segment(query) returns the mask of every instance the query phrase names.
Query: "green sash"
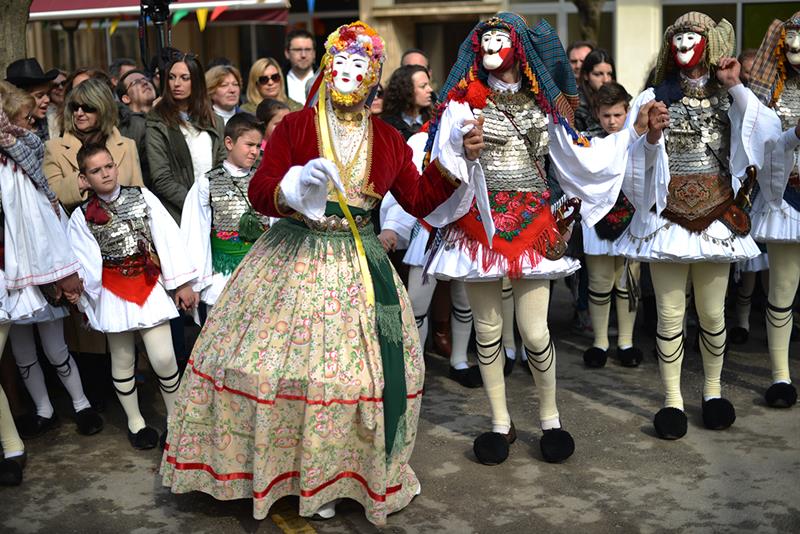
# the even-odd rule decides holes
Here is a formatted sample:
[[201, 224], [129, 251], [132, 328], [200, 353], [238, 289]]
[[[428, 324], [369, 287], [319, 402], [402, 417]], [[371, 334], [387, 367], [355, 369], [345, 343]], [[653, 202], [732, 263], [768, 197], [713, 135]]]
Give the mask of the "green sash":
[[211, 238], [212, 260], [212, 267], [214, 272], [225, 274], [231, 274], [251, 248], [253, 243], [236, 240], [228, 240], [220, 239], [212, 233]]
[[[376, 306], [377, 327], [384, 379], [383, 403], [384, 409], [385, 443], [387, 457], [391, 454], [407, 404], [407, 395], [402, 338], [402, 321], [400, 304], [391, 265], [370, 224], [361, 232], [371, 277], [373, 282]], [[326, 215], [345, 216], [336, 202], [327, 202]], [[353, 216], [368, 216], [369, 212], [359, 208], [349, 207]], [[281, 219], [292, 224], [306, 227], [305, 223], [292, 219]], [[348, 232], [335, 232], [352, 240], [352, 235]], [[279, 222], [273, 229], [278, 228]]]

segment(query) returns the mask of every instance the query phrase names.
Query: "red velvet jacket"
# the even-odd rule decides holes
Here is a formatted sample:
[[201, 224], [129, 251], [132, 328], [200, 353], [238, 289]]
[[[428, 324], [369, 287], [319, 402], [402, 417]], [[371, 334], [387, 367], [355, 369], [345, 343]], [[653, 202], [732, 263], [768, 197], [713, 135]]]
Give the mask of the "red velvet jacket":
[[[423, 218], [447, 199], [458, 186], [460, 182], [449, 173], [435, 160], [429, 164], [421, 176], [412, 160], [412, 151], [397, 131], [380, 119], [371, 116], [372, 134], [366, 180], [362, 193], [380, 199], [390, 190], [400, 205], [413, 216]], [[261, 164], [250, 182], [248, 195], [254, 208], [261, 213], [275, 217], [284, 217], [292, 214], [279, 210], [276, 201], [279, 183], [292, 166], [302, 166], [311, 160], [321, 157], [322, 150], [315, 109], [307, 108], [286, 116], [274, 131], [266, 147]]]

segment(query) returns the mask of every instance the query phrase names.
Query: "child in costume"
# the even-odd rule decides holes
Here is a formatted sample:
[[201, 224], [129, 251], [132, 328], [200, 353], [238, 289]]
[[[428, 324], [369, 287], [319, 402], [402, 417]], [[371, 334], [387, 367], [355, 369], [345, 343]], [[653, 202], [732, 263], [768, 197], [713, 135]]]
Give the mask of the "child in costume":
[[[637, 367], [642, 359], [642, 351], [633, 346], [633, 332], [636, 315], [636, 299], [631, 300], [631, 286], [638, 286], [639, 272], [639, 262], [627, 261], [616, 253], [616, 243], [629, 224], [635, 210], [621, 191], [611, 211], [591, 228], [582, 222], [584, 252], [589, 281], [589, 309], [594, 335], [594, 344], [582, 355], [586, 366], [592, 368], [599, 368], [605, 366], [609, 346], [608, 327], [612, 293], [616, 296], [616, 312], [618, 328], [617, 348], [616, 355], [620, 364], [627, 367]], [[605, 137], [624, 128], [631, 97], [622, 86], [613, 81], [600, 87], [596, 92], [594, 113]]]
[[[59, 217], [60, 210], [41, 171], [41, 163], [44, 147], [40, 139], [31, 130], [27, 118], [34, 104], [32, 97], [0, 81], [0, 232], [0, 353], [5, 345], [12, 322], [26, 319], [45, 312], [50, 306], [38, 286], [48, 285], [54, 297], [60, 298], [63, 294], [78, 295], [82, 289], [78, 274], [80, 265], [70, 247]], [[0, 445], [4, 454], [0, 463], [0, 485], [20, 485], [27, 457], [4, 393], [0, 387]], [[69, 392], [73, 393], [69, 380], [77, 380], [77, 389], [83, 394], [76, 366], [70, 359], [70, 376], [60, 376]], [[95, 413], [96, 421], [83, 421], [100, 431], [104, 422]], [[41, 385], [47, 397], [43, 376]]]
[[117, 396], [127, 416], [128, 436], [131, 445], [137, 449], [151, 449], [159, 444], [159, 434], [155, 429], [146, 425], [139, 408], [135, 378], [135, 357], [134, 334], [138, 332], [143, 340], [151, 367], [157, 377], [168, 416], [172, 413], [180, 376], [173, 349], [169, 320], [178, 316], [177, 306], [185, 310], [193, 309], [198, 298], [191, 285], [197, 275], [176, 223], [156, 197], [145, 188], [119, 186], [116, 164], [105, 147], [89, 145], [81, 148], [77, 156], [81, 187], [91, 191], [90, 198], [72, 213], [68, 226], [69, 239], [83, 267], [84, 276], [84, 297], [70, 299], [80, 304], [92, 328], [107, 335], [111, 358], [112, 377]]
[[[63, 212], [42, 171], [44, 148], [38, 136], [27, 129], [30, 125], [26, 118], [35, 103], [31, 96], [1, 81], [0, 96], [5, 111], [0, 128], [2, 132], [3, 164], [25, 179], [22, 192], [12, 191], [13, 182], [6, 183], [5, 199], [7, 203], [5, 226], [8, 234], [6, 241], [6, 285], [11, 290], [25, 288], [19, 295], [20, 299], [10, 309], [12, 326], [9, 335], [12, 351], [22, 379], [36, 407], [36, 413], [17, 418], [17, 426], [23, 438], [33, 438], [55, 427], [57, 420], [47, 389], [34, 338], [33, 324], [37, 327], [44, 352], [71, 398], [78, 432], [84, 435], [92, 435], [103, 429], [103, 421], [86, 398], [78, 368], [65, 343], [63, 329], [63, 318], [67, 315], [66, 300], [57, 295], [52, 282], [64, 275], [78, 271], [79, 265], [74, 254], [67, 244], [61, 216]], [[37, 211], [28, 205], [38, 203], [40, 192], [52, 206], [45, 221], [29, 220]], [[37, 270], [42, 264], [46, 266], [61, 265], [60, 271], [31, 278], [28, 269]], [[15, 255], [9, 249], [28, 257], [32, 264], [18, 267]], [[42, 224], [46, 225], [47, 231], [38, 236], [33, 229]], [[35, 184], [36, 191], [29, 191], [28, 183]], [[15, 124], [14, 115], [19, 115], [23, 118]], [[21, 276], [15, 276], [18, 268], [24, 272]]]
[[269, 225], [268, 219], [255, 213], [247, 196], [250, 180], [255, 170], [253, 166], [258, 157], [263, 134], [263, 125], [248, 113], [240, 113], [233, 116], [226, 125], [224, 143], [228, 156], [220, 166], [213, 169], [197, 180], [188, 193], [181, 218], [181, 233], [200, 272], [193, 288], [200, 293], [200, 300], [213, 307], [231, 275], [242, 259]]
[[424, 217], [445, 201], [468, 176], [483, 143], [478, 122], [462, 123], [445, 135], [452, 144], [452, 157], [433, 161], [421, 176], [412, 162], [412, 152], [395, 129], [369, 114], [368, 97], [378, 83], [384, 56], [384, 42], [370, 26], [357, 22], [340, 27], [328, 37], [319, 75], [307, 108], [286, 116], [270, 138], [261, 165], [250, 183], [249, 198], [257, 211], [280, 219], [255, 243], [221, 293], [196, 344], [173, 418], [161, 467], [163, 483], [176, 493], [200, 490], [222, 500], [253, 498], [253, 516], [263, 520], [274, 502], [287, 495], [299, 496], [299, 515], [333, 517], [338, 499], [349, 498], [361, 503], [370, 522], [383, 526], [388, 514], [403, 509], [420, 490], [419, 481], [409, 463], [416, 436], [424, 372], [423, 356], [408, 298], [373, 229], [370, 212], [388, 191], [414, 217]]

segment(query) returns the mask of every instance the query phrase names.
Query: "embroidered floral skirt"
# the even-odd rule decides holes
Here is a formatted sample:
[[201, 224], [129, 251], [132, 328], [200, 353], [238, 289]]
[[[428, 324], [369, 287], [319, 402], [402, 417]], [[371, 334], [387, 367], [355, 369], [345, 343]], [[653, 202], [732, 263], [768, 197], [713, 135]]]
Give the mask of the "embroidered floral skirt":
[[[374, 306], [367, 304], [352, 236], [347, 232], [318, 232], [283, 221], [261, 236], [231, 278], [209, 316], [186, 370], [174, 413], [169, 422], [169, 437], [161, 467], [163, 483], [176, 493], [202, 491], [222, 500], [253, 498], [255, 519], [263, 519], [275, 501], [287, 495], [300, 496], [300, 515], [310, 516], [323, 504], [340, 497], [359, 501], [372, 524], [385, 525], [387, 515], [406, 507], [418, 489], [418, 479], [408, 463], [414, 445], [424, 378], [424, 363], [411, 307], [398, 276], [394, 274], [401, 305], [407, 408], [401, 420], [392, 453], [386, 457], [382, 395], [384, 382]], [[376, 251], [380, 246], [373, 232], [361, 231], [365, 247]]]

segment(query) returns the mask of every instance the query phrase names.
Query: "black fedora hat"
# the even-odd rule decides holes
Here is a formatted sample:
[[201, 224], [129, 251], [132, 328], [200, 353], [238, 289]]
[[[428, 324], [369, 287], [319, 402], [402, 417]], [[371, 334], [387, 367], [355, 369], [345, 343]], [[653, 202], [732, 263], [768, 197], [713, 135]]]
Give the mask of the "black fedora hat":
[[7, 68], [6, 81], [18, 87], [28, 87], [45, 83], [51, 81], [57, 77], [59, 73], [58, 69], [53, 69], [45, 73], [38, 61], [34, 58], [27, 58], [13, 61]]

